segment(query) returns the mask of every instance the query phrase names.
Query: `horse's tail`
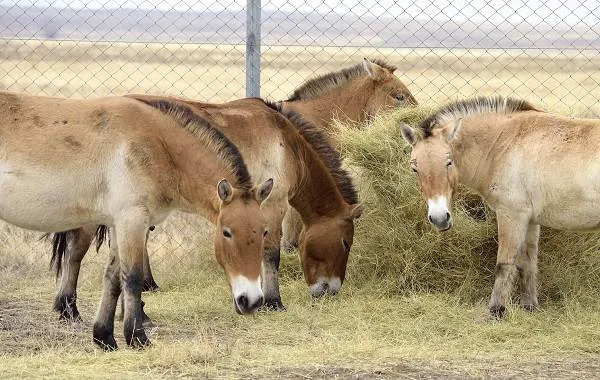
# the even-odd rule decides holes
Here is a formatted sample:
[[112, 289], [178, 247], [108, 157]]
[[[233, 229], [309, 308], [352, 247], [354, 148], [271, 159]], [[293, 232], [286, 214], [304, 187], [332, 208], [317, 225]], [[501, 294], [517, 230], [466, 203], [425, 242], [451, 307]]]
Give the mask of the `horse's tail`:
[[[54, 268], [57, 279], [60, 274], [62, 269], [63, 260], [66, 254], [69, 241], [74, 239], [75, 231], [77, 230], [70, 230], [52, 234], [52, 255], [50, 263], [51, 268]], [[108, 227], [104, 225], [99, 225], [96, 230], [94, 238], [96, 242], [96, 251], [98, 251], [106, 239], [108, 231]], [[47, 233], [44, 237], [50, 237]]]

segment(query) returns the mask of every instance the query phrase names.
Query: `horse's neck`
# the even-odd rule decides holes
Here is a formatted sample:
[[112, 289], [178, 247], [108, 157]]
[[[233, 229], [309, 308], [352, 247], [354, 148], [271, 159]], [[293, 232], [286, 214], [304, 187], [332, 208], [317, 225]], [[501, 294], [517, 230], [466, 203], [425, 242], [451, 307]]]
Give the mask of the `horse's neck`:
[[[186, 140], [165, 139], [164, 144], [178, 175], [177, 187], [179, 194], [179, 199], [176, 207], [182, 211], [198, 213], [210, 221], [215, 221], [219, 211], [219, 201], [217, 195], [217, 183], [224, 178], [232, 181], [228, 168], [216, 154], [191, 136]], [[236, 182], [231, 182], [233, 186]]]
[[325, 130], [330, 131], [333, 118], [358, 122], [364, 121], [366, 113], [366, 100], [361, 96], [357, 96], [357, 91], [353, 90], [349, 84], [341, 88], [337, 88], [327, 92], [320, 96], [312, 99], [288, 101], [283, 102], [284, 108], [290, 109], [299, 113]]
[[480, 194], [485, 195], [489, 189], [490, 183], [490, 177], [494, 175], [499, 161], [510, 146], [511, 142], [506, 138], [508, 134], [502, 132], [509, 132], [494, 128], [489, 128], [478, 121], [464, 119], [463, 124], [459, 132], [460, 136], [455, 143], [452, 143], [453, 149], [454, 160], [459, 172], [459, 181], [464, 185], [476, 191]]
[[294, 149], [293, 168], [293, 177], [290, 181], [291, 185], [289, 197], [289, 204], [298, 211], [305, 223], [310, 223], [310, 221], [320, 217], [337, 215], [343, 209], [345, 202], [334, 178], [315, 152], [304, 144], [297, 144], [296, 146], [290, 145]]

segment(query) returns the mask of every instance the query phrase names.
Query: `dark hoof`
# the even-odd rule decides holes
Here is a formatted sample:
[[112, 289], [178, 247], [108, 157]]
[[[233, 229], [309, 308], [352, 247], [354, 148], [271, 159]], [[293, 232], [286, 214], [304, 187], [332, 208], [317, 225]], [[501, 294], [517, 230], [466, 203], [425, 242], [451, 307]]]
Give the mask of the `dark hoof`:
[[504, 317], [505, 313], [505, 306], [494, 306], [490, 307], [490, 319], [493, 320], [500, 320]]
[[93, 340], [99, 347], [105, 351], [114, 351], [118, 349], [118, 347], [115, 339], [113, 333], [108, 331], [108, 329], [94, 325], [93, 334]]
[[146, 335], [143, 329], [137, 329], [131, 338], [126, 338], [127, 344], [132, 347], [137, 348], [142, 348], [147, 347], [151, 345], [151, 341], [149, 339]]
[[54, 308], [59, 314], [59, 320], [69, 322], [82, 322], [76, 303], [76, 296], [67, 296], [65, 297], [60, 297], [56, 298]]
[[264, 302], [264, 303], [260, 308], [259, 310], [266, 311], [278, 311], [282, 312], [287, 310], [283, 304], [282, 305], [281, 299], [269, 299]]
[[158, 291], [160, 288], [154, 280], [152, 278], [148, 280], [144, 280], [143, 286], [142, 290], [145, 292], [149, 292]]

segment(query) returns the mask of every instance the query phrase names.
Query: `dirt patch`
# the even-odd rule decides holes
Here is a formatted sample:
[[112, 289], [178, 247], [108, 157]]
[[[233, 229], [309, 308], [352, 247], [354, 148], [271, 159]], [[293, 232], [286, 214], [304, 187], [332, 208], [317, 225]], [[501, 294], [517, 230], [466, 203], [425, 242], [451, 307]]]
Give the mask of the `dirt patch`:
[[86, 322], [74, 324], [60, 322], [57, 315], [47, 305], [27, 300], [23, 300], [0, 298], [0, 347], [0, 355], [17, 355], [30, 354], [61, 347], [76, 346], [85, 350], [89, 345], [89, 352], [93, 349], [92, 344], [82, 344], [91, 340], [92, 322]]

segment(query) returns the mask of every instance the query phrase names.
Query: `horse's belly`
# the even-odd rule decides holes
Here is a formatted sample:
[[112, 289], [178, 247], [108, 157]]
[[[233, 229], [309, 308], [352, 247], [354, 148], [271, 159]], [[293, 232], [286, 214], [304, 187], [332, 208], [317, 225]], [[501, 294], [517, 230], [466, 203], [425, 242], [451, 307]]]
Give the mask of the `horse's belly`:
[[8, 222], [24, 228], [43, 231], [56, 231], [69, 229], [90, 223], [100, 222], [105, 219], [98, 207], [99, 191], [97, 184], [99, 176], [95, 175], [92, 171], [83, 176], [73, 172], [62, 170], [53, 171], [47, 169], [18, 167], [0, 161], [0, 218]]
[[574, 204], [557, 204], [546, 207], [534, 218], [534, 222], [552, 228], [562, 230], [585, 231], [594, 231], [600, 229], [600, 200], [597, 202], [578, 202]]

